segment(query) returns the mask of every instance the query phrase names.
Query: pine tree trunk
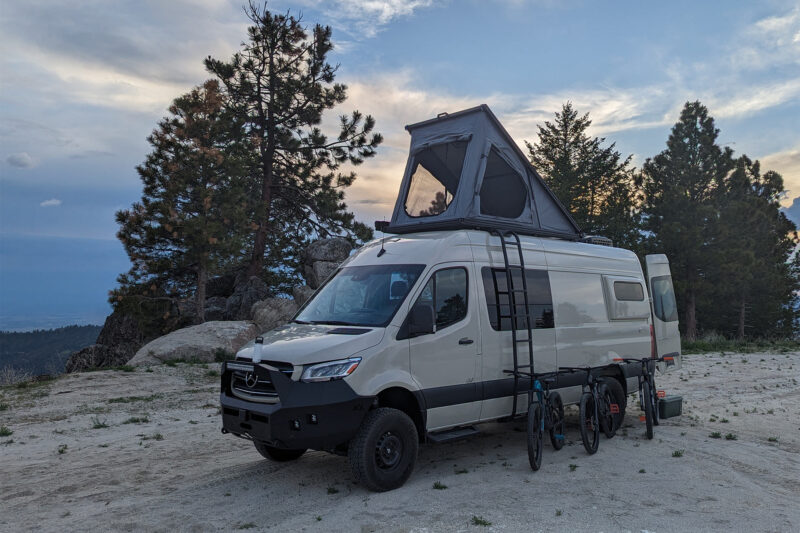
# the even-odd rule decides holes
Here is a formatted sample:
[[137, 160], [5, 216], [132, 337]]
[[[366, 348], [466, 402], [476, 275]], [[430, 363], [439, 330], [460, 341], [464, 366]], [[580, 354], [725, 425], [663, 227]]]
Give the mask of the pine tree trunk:
[[206, 288], [208, 273], [204, 262], [201, 262], [197, 274], [197, 289], [195, 295], [196, 312], [197, 314], [199, 323], [205, 322], [204, 314], [206, 295]]
[[737, 338], [740, 340], [744, 339], [745, 335], [745, 328], [746, 306], [746, 302], [744, 297], [742, 297], [740, 304], [738, 324], [737, 333]]
[[687, 341], [692, 342], [696, 341], [697, 335], [696, 310], [696, 305], [695, 291], [694, 287], [691, 286], [687, 288], [686, 297], [686, 308], [685, 313], [686, 325], [685, 336]]

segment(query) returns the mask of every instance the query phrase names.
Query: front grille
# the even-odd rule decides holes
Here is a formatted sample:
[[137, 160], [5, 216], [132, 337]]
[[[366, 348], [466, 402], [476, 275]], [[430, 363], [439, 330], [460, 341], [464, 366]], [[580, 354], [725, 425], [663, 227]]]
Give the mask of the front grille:
[[[247, 400], [265, 403], [275, 403], [279, 400], [274, 385], [263, 371], [254, 384], [252, 374], [249, 386], [247, 382], [247, 372], [236, 370], [231, 372], [231, 390], [234, 396]], [[290, 378], [294, 370], [293, 365], [288, 363], [268, 361], [263, 361], [263, 363], [278, 369], [281, 373]]]

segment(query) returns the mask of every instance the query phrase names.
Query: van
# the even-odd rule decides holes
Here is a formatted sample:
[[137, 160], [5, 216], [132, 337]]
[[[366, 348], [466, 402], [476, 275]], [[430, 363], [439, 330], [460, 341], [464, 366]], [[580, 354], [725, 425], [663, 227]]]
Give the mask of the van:
[[[223, 364], [221, 399], [223, 432], [251, 439], [264, 457], [278, 461], [297, 460], [308, 448], [348, 455], [355, 478], [374, 491], [390, 490], [403, 484], [412, 472], [420, 443], [458, 438], [474, 432], [473, 425], [526, 413], [528, 393], [518, 390], [514, 407], [514, 378], [503, 372], [515, 367], [506, 281], [507, 260], [500, 235], [478, 230], [450, 230], [392, 236], [370, 242], [345, 261], [288, 324], [267, 333], [238, 352], [234, 361]], [[637, 365], [615, 365], [614, 358], [672, 355], [679, 368], [680, 350], [674, 292], [666, 256], [647, 256], [648, 277], [634, 252], [608, 246], [520, 235], [532, 327], [535, 372], [549, 372], [565, 366], [606, 367], [601, 373], [619, 394], [618, 401], [623, 408], [626, 394], [637, 391]], [[566, 404], [578, 402], [581, 388], [577, 377], [562, 374], [553, 386]], [[508, 266], [518, 279], [523, 269]]]
[[[488, 107], [484, 105], [407, 126], [411, 136], [410, 154], [392, 216], [384, 237], [371, 241], [346, 260], [287, 325], [264, 334], [238, 352], [235, 360], [222, 364], [221, 403], [223, 432], [250, 439], [264, 457], [277, 461], [297, 460], [308, 448], [347, 455], [355, 478], [372, 490], [383, 491], [401, 486], [412, 473], [419, 444], [468, 437], [479, 423], [515, 418], [526, 413], [531, 378], [520, 379], [520, 367], [527, 361], [529, 373], [551, 372], [561, 367], [603, 367], [592, 374], [603, 376], [623, 415], [627, 393], [636, 391], [641, 365], [616, 364], [615, 359], [672, 356], [671, 363], [680, 367], [680, 345], [675, 297], [666, 256], [646, 256], [647, 278], [635, 253], [612, 247], [607, 239], [586, 237]], [[578, 403], [583, 375], [565, 373], [550, 387], [558, 390], [565, 404]]]

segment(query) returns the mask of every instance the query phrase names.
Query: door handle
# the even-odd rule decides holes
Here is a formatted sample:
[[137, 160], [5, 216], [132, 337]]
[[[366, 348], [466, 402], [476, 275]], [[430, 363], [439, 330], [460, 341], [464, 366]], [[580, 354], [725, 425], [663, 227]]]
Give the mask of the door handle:
[[459, 345], [468, 345], [473, 343], [474, 341], [471, 339], [466, 337], [459, 339]]

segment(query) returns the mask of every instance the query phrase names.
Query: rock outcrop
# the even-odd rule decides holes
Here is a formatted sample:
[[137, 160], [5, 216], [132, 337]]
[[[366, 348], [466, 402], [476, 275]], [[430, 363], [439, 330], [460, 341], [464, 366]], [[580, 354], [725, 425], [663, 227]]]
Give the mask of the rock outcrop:
[[96, 368], [103, 368], [121, 366], [127, 363], [130, 355], [103, 344], [94, 344], [72, 353], [66, 363], [65, 371], [68, 373], [84, 371]]
[[270, 296], [270, 291], [265, 282], [256, 276], [253, 276], [236, 285], [232, 295], [227, 298], [225, 316], [226, 320], [248, 320], [252, 318], [252, 308], [255, 303], [265, 299]]
[[335, 238], [323, 239], [314, 242], [303, 252], [303, 273], [309, 287], [316, 290], [338, 266], [342, 262], [349, 256], [353, 248], [352, 244], [346, 238], [336, 237]]
[[70, 355], [66, 363], [66, 373], [85, 371], [91, 369], [118, 366], [125, 364], [148, 339], [140, 328], [138, 323], [134, 317], [119, 311], [115, 311], [107, 317], [95, 344], [82, 349]]
[[260, 333], [259, 329], [254, 323], [247, 321], [213, 321], [177, 330], [151, 341], [138, 350], [129, 363], [134, 366], [138, 366], [161, 363], [173, 360], [195, 360], [205, 362], [213, 362], [219, 353], [233, 354], [242, 346], [254, 338]]
[[260, 332], [265, 332], [273, 329], [288, 322], [297, 311], [298, 305], [295, 300], [283, 298], [270, 298], [258, 302], [253, 305], [252, 310], [253, 320], [258, 327]]
[[305, 303], [314, 293], [314, 289], [313, 289], [306, 285], [300, 285], [294, 287], [292, 291], [293, 297], [298, 307], [298, 308], [305, 304]]

